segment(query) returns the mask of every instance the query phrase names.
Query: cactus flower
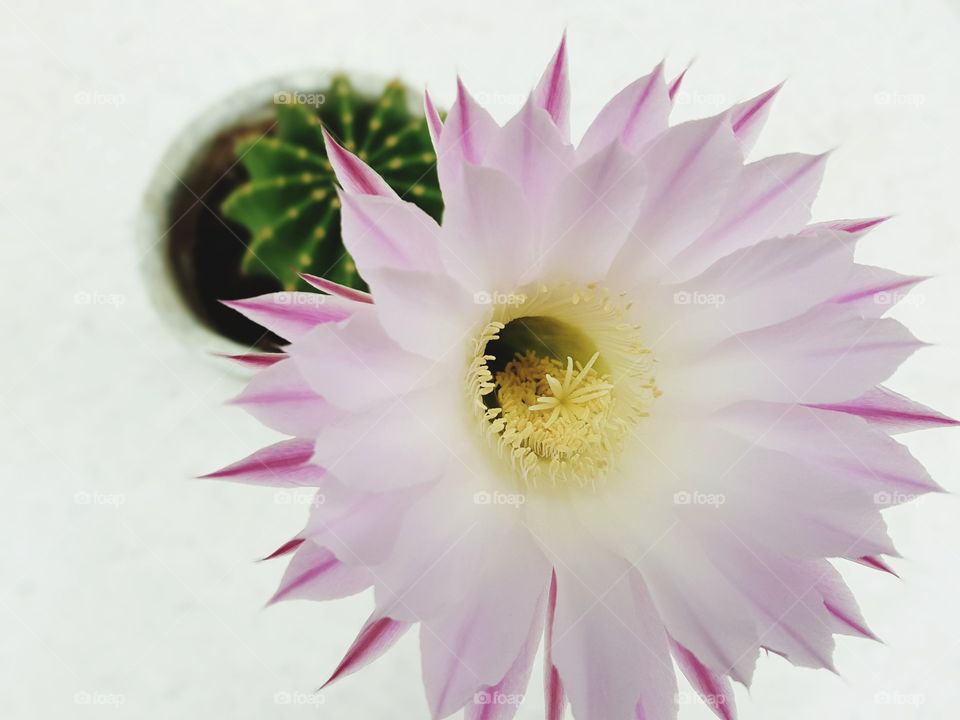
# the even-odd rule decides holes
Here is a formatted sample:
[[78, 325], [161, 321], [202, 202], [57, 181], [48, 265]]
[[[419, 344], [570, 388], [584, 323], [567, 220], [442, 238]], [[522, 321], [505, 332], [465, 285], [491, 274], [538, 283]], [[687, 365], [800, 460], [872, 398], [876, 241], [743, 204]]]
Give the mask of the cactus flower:
[[622, 90], [599, 112], [577, 145], [570, 141], [567, 55], [562, 42], [537, 86], [517, 114], [501, 127], [459, 82], [456, 100], [443, 122], [427, 95], [425, 103], [445, 209], [441, 224], [410, 202], [329, 133], [325, 150], [339, 183], [343, 240], [370, 293], [306, 275], [321, 292], [283, 292], [229, 304], [290, 342], [280, 353], [237, 357], [259, 370], [235, 402], [287, 438], [211, 475], [269, 486], [316, 486], [321, 495], [303, 529], [273, 554], [291, 560], [274, 599], [330, 600], [373, 588], [373, 612], [329, 680], [339, 680], [377, 658], [414, 625], [419, 631], [424, 685], [432, 717], [510, 718], [526, 691], [533, 658], [542, 642], [547, 718], [560, 719], [568, 707], [576, 720], [665, 720], [678, 715], [675, 664], [720, 718], [735, 717], [731, 680], [748, 685], [763, 649], [802, 667], [831, 668], [836, 634], [873, 638], [836, 566], [846, 560], [889, 571], [885, 558], [895, 554], [880, 511], [886, 506], [939, 488], [894, 434], [956, 423], [881, 385], [921, 345], [900, 322], [883, 316], [893, 302], [922, 279], [855, 262], [854, 245], [882, 218], [809, 222], [826, 156], [791, 153], [744, 162], [779, 87], [710, 117], [670, 126], [668, 118], [680, 79], [666, 79], [662, 65]]

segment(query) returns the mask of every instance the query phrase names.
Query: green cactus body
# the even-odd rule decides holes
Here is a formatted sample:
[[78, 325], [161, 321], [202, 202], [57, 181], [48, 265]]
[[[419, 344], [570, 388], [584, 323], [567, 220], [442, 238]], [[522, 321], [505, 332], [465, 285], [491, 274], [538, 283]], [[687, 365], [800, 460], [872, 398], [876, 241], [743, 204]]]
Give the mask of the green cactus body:
[[388, 83], [379, 98], [359, 93], [344, 75], [337, 75], [317, 106], [293, 103], [275, 105], [277, 123], [274, 134], [247, 138], [238, 143], [236, 153], [249, 175], [250, 180], [235, 190], [222, 204], [223, 215], [244, 225], [252, 236], [240, 266], [243, 274], [273, 274], [288, 291], [304, 285], [297, 273], [308, 272], [354, 288], [367, 289], [341, 242], [339, 203], [334, 185], [335, 179], [324, 148], [321, 126], [377, 171], [400, 196], [411, 201], [439, 221], [443, 206], [435, 166], [435, 156], [424, 116], [410, 112], [407, 88], [397, 80]]

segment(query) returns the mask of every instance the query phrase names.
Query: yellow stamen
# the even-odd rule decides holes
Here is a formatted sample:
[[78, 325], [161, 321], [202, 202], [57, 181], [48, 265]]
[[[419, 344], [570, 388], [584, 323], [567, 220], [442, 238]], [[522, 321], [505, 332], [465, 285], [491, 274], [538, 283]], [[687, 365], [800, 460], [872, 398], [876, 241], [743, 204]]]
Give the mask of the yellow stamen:
[[613, 471], [631, 427], [645, 418], [658, 392], [654, 378], [654, 361], [636, 326], [627, 322], [629, 309], [611, 300], [606, 290], [590, 285], [575, 289], [563, 286], [526, 288], [510, 297], [522, 297], [521, 302], [493, 306], [491, 319], [474, 340], [467, 376], [467, 391], [483, 433], [528, 489], [577, 485], [597, 488]]

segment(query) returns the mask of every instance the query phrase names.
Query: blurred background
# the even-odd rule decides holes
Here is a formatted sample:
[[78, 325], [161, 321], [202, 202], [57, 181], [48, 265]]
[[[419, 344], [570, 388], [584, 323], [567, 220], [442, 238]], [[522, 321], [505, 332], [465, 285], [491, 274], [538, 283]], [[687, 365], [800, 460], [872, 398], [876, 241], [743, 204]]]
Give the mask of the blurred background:
[[[268, 444], [274, 435], [225, 401], [240, 391], [244, 374], [209, 356], [225, 344], [172, 305], [156, 260], [165, 238], [151, 234], [158, 210], [149, 193], [178, 183], [173, 158], [193, 141], [198, 118], [221, 117], [233, 96], [272, 77], [322, 69], [401, 79], [449, 107], [457, 72], [501, 122], [517, 110], [567, 28], [571, 61], [575, 138], [607, 98], [665, 57], [670, 77], [695, 60], [678, 99], [674, 121], [712, 114], [788, 79], [752, 157], [790, 151], [819, 152], [835, 147], [813, 218], [896, 215], [861, 244], [859, 260], [933, 277], [892, 312], [931, 344], [898, 372], [889, 385], [956, 417], [960, 413], [960, 250], [956, 170], [960, 156], [960, 3], [935, 0], [676, 2], [583, 1], [393, 2], [118, 2], [1, 0], [0, 73], [4, 111], [0, 117], [0, 225], [2, 229], [0, 395], [0, 716], [7, 718], [426, 718], [415, 632], [361, 674], [311, 696], [337, 663], [371, 608], [368, 595], [322, 605], [298, 601], [265, 609], [284, 564], [253, 563], [299, 530], [308, 508], [297, 493], [191, 479]], [[778, 657], [761, 658], [752, 693], [737, 689], [741, 718], [953, 719], [960, 697], [960, 588], [958, 500], [945, 494], [890, 510], [886, 515], [903, 557], [892, 562], [903, 580], [848, 564], [843, 569], [882, 645], [842, 637], [836, 661], [842, 676], [794, 669]], [[960, 490], [960, 437], [946, 429], [902, 437], [943, 486]], [[539, 665], [518, 718], [542, 718]], [[682, 685], [681, 720], [708, 719], [713, 714]]]

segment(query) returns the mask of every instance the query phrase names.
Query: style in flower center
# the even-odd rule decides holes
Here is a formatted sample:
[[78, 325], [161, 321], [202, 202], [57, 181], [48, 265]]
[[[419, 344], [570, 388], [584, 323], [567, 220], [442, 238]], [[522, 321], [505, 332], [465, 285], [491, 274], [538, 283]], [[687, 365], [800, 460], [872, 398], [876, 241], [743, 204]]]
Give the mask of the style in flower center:
[[593, 368], [600, 354], [596, 351], [586, 365], [576, 364], [568, 355], [566, 367], [555, 358], [539, 357], [533, 350], [517, 356], [495, 375], [496, 393], [500, 411], [497, 417], [503, 424], [502, 439], [507, 443], [531, 450], [537, 457], [555, 462], [558, 467], [589, 454], [603, 457], [609, 433], [617, 434], [612, 421], [613, 396], [610, 391], [615, 386]]
[[626, 310], [612, 303], [606, 293], [591, 287], [576, 289], [563, 285], [556, 288], [540, 287], [532, 297], [514, 294], [525, 299], [520, 304], [494, 308], [494, 317], [477, 340], [469, 377], [470, 392], [482, 429], [502, 458], [507, 459], [528, 487], [552, 487], [571, 484], [594, 487], [610, 473], [631, 426], [648, 413], [648, 408], [657, 394], [650, 351], [640, 342], [638, 328], [625, 322]]

